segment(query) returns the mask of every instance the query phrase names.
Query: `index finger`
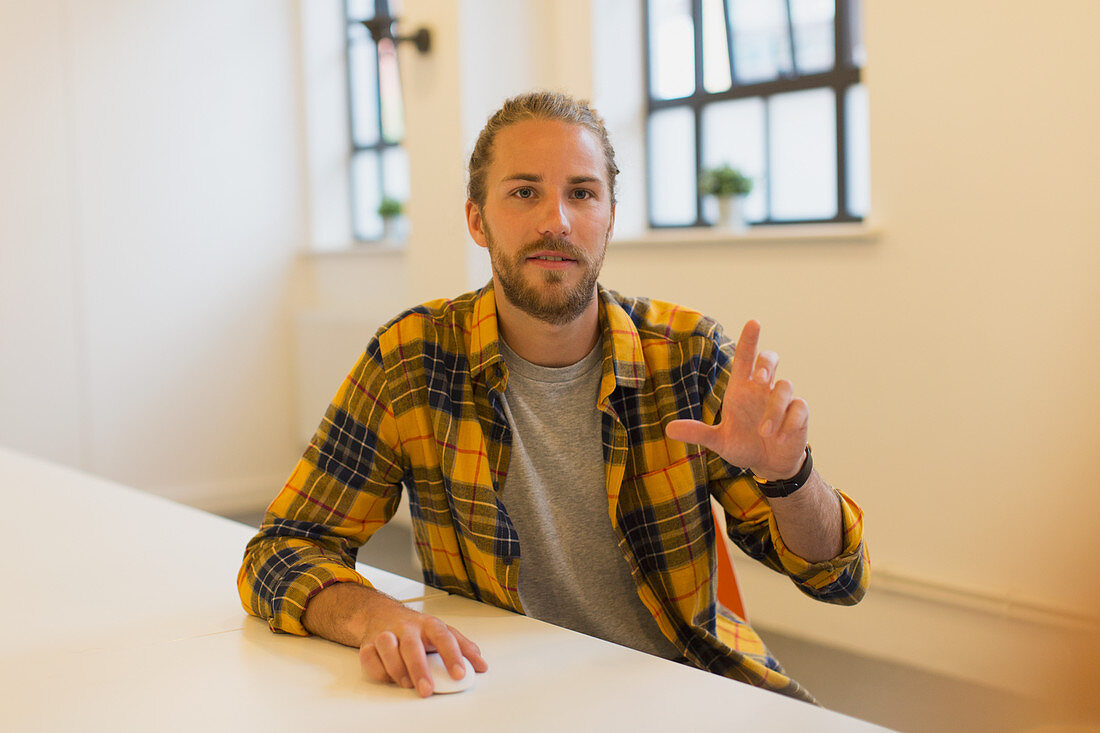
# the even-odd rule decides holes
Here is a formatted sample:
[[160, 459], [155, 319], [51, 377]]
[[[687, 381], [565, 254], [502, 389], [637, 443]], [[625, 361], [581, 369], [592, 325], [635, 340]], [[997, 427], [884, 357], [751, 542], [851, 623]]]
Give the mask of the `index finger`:
[[439, 654], [452, 679], [461, 679], [465, 673], [465, 667], [462, 662], [463, 652], [453, 629], [441, 621], [425, 626], [425, 637], [434, 647]]
[[751, 376], [760, 334], [760, 324], [754, 320], [749, 320], [745, 325], [738, 340], [735, 345], [733, 362], [731, 368], [731, 379], [748, 380]]

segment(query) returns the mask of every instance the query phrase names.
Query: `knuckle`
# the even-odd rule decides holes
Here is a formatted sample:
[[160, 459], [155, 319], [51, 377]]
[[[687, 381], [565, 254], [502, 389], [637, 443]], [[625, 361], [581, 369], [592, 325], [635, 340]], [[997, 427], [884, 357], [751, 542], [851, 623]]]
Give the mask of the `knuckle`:
[[394, 632], [389, 630], [386, 630], [379, 633], [374, 640], [374, 645], [379, 651], [388, 650], [394, 648], [398, 645], [398, 639]]
[[447, 624], [437, 617], [429, 616], [424, 619], [424, 626], [426, 630], [437, 634], [441, 633], [445, 633], [449, 630]]
[[420, 639], [421, 636], [419, 628], [415, 626], [409, 626], [402, 629], [398, 637], [400, 646], [404, 646], [413, 644]]

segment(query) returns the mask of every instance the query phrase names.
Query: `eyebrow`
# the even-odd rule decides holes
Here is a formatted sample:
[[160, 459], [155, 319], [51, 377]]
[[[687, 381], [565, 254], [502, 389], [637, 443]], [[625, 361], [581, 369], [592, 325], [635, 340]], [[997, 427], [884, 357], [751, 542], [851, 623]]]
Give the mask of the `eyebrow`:
[[[515, 173], [505, 177], [502, 181], [516, 181], [541, 182], [544, 180], [542, 176], [537, 174], [523, 173]], [[567, 179], [568, 183], [573, 185], [587, 183], [603, 183], [601, 178], [594, 176], [577, 175], [579, 176], [572, 176]]]

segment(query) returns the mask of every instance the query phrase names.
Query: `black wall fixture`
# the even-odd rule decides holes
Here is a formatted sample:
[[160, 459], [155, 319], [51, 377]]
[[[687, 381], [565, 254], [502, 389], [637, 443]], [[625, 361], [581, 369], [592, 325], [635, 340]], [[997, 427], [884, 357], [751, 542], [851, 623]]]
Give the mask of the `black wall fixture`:
[[398, 19], [390, 14], [387, 0], [377, 0], [376, 5], [376, 12], [374, 17], [368, 20], [360, 21], [367, 29], [376, 44], [385, 38], [391, 40], [397, 45], [404, 42], [410, 42], [414, 44], [420, 54], [428, 54], [431, 49], [431, 34], [429, 28], [421, 27], [411, 35], [394, 35], [393, 26]]

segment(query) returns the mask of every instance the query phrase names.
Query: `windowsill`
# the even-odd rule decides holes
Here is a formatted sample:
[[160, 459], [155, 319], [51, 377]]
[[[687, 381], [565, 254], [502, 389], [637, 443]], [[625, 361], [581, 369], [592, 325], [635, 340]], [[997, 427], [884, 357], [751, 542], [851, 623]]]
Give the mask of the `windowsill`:
[[[649, 230], [639, 235], [613, 238], [610, 246], [617, 248], [646, 248], [668, 246], [697, 246], [785, 243], [848, 243], [877, 241], [882, 232], [881, 227], [864, 223], [841, 224], [757, 225], [742, 231], [729, 231], [714, 227], [673, 228]], [[406, 253], [405, 242], [398, 240], [381, 240], [370, 242], [357, 242], [344, 247], [320, 250], [305, 250], [300, 255], [305, 258], [352, 257], [389, 257]]]
[[403, 240], [379, 240], [377, 241], [366, 241], [350, 243], [344, 246], [325, 249], [308, 249], [301, 251], [300, 256], [306, 259], [336, 257], [368, 257], [401, 255], [407, 251]]
[[790, 243], [868, 242], [875, 242], [881, 233], [881, 228], [863, 223], [847, 224], [763, 225], [749, 227], [743, 231], [732, 231], [708, 227], [700, 227], [648, 230], [640, 235], [612, 239], [611, 247], [656, 247], [672, 245], [679, 247], [686, 245], [720, 245]]

